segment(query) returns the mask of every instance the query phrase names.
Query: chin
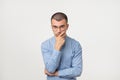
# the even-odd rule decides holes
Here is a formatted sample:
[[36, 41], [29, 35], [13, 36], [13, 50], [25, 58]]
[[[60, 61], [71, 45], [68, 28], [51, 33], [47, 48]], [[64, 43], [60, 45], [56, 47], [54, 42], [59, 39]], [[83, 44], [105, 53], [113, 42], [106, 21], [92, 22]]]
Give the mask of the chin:
[[53, 35], [56, 37], [59, 35], [55, 34]]
[[59, 34], [54, 34], [56, 38]]

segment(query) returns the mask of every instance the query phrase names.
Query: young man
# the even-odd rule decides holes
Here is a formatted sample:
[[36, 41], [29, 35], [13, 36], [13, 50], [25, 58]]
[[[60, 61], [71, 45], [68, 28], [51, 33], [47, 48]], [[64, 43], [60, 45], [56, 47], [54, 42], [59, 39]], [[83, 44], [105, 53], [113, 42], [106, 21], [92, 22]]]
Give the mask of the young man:
[[68, 20], [67, 16], [64, 13], [58, 12], [54, 14], [53, 14], [51, 18], [51, 24], [54, 35], [55, 36], [45, 41], [41, 44], [41, 49], [42, 53], [45, 66], [45, 68], [44, 72], [47, 76], [47, 80], [76, 80], [76, 77], [80, 76], [82, 72], [82, 50], [81, 46], [79, 42], [73, 39], [68, 36], [67, 37], [66, 31], [67, 31], [69, 26], [68, 24]]

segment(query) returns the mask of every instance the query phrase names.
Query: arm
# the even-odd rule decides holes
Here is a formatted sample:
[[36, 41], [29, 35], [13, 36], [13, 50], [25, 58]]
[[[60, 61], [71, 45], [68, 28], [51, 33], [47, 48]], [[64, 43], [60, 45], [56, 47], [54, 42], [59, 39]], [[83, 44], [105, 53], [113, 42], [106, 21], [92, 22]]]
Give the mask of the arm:
[[58, 71], [56, 71], [53, 73], [48, 72], [45, 68], [44, 72], [46, 75], [51, 76], [58, 76]]
[[62, 32], [62, 33], [58, 35], [55, 39], [57, 39], [55, 41], [54, 48], [51, 52], [50, 47], [52, 46], [48, 45], [50, 43], [46, 43], [42, 44], [41, 48], [42, 52], [45, 65], [45, 69], [50, 73], [54, 73], [58, 67], [59, 65], [61, 54], [60, 50], [65, 42], [65, 38], [64, 40], [66, 34], [64, 33], [66, 32]]
[[50, 76], [54, 76], [65, 77], [70, 77], [68, 78], [80, 76], [82, 72], [82, 50], [79, 43], [78, 45], [77, 45], [75, 45], [74, 54], [72, 61], [72, 67], [65, 69], [54, 72], [56, 73], [51, 74], [46, 71], [47, 73], [46, 74]]
[[72, 62], [72, 67], [70, 68], [65, 69], [57, 71], [56, 71], [53, 73], [52, 74], [50, 73], [45, 69], [45, 74], [50, 76], [54, 76], [65, 77], [70, 77], [68, 78], [72, 77], [76, 77], [81, 75], [82, 71], [82, 51], [80, 48], [78, 51], [74, 56]]
[[58, 76], [63, 77], [76, 77], [81, 75], [82, 71], [82, 49], [80, 45], [81, 44], [79, 44], [75, 45], [75, 47], [74, 54], [72, 62], [72, 67], [70, 68], [65, 69], [61, 70], [58, 71]]
[[76, 77], [81, 75], [82, 71], [82, 50], [80, 46], [81, 45], [78, 45], [75, 50], [75, 54], [72, 61], [72, 67], [70, 68], [65, 69], [57, 71], [56, 71], [53, 73], [52, 74], [50, 73], [45, 69], [45, 74], [51, 76], [55, 76], [64, 77], [68, 78], [67, 77], [71, 78], [72, 77]]
[[49, 48], [51, 47], [48, 47], [47, 43], [43, 43], [41, 46], [41, 49], [42, 53], [45, 66], [46, 70], [51, 73], [54, 73], [56, 70], [59, 64], [60, 59], [61, 55], [60, 51], [54, 50], [56, 49], [50, 50]]

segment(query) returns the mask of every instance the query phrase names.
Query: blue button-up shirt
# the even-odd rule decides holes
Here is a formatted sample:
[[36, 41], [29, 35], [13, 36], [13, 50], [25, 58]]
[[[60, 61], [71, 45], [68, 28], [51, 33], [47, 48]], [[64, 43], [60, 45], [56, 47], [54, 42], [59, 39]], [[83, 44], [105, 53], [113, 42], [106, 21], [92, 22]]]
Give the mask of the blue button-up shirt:
[[66, 35], [65, 42], [65, 43], [62, 47], [60, 51], [55, 50], [54, 46], [55, 44], [55, 37], [53, 37], [45, 41], [41, 44], [41, 49], [42, 53], [45, 66], [45, 70], [46, 68], [48, 72], [53, 73], [56, 71], [58, 71], [58, 76], [47, 76], [47, 80], [76, 80], [76, 77], [80, 76], [82, 71], [82, 50], [81, 46], [79, 42], [67, 36]]

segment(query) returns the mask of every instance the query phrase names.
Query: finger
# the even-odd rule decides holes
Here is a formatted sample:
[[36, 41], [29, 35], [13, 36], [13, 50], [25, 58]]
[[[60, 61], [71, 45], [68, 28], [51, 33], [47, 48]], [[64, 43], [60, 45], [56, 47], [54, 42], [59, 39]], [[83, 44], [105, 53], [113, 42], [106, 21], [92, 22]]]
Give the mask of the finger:
[[60, 37], [65, 38], [66, 34], [65, 32], [64, 34]]
[[65, 32], [59, 37], [65, 38], [66, 34]]
[[65, 31], [64, 31], [58, 36], [60, 37], [65, 34]]

